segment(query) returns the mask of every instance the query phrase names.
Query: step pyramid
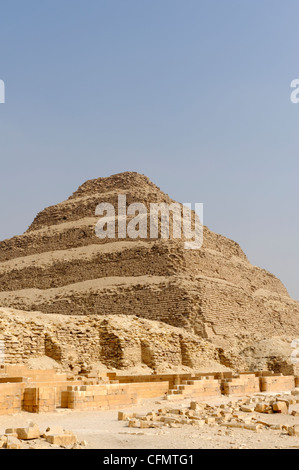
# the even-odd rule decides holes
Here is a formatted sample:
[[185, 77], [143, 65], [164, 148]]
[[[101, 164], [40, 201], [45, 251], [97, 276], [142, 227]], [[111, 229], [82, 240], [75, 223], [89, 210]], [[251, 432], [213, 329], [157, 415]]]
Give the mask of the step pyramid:
[[96, 214], [96, 207], [101, 203], [109, 203], [116, 207], [119, 195], [126, 195], [126, 204], [141, 202], [148, 210], [152, 203], [176, 203], [144, 175], [132, 172], [126, 172], [108, 177], [91, 180], [83, 184], [65, 201], [45, 209], [38, 214], [26, 233], [0, 242], [0, 306], [27, 312], [37, 311], [48, 315], [89, 316], [126, 315], [160, 322], [186, 331], [222, 348], [243, 348], [272, 337], [299, 338], [299, 302], [292, 300], [280, 280], [265, 270], [252, 265], [237, 243], [204, 227], [203, 236], [203, 246], [198, 250], [185, 250], [185, 238], [177, 239], [171, 236], [167, 239], [161, 237], [153, 239], [147, 231], [147, 237], [136, 239], [115, 237], [100, 239], [94, 231], [99, 218]]

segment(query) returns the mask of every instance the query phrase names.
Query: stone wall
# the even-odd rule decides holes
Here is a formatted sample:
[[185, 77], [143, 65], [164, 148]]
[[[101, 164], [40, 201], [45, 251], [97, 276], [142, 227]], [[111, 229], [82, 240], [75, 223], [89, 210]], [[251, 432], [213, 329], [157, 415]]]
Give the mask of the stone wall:
[[79, 369], [87, 365], [100, 362], [108, 367], [123, 369], [143, 364], [154, 369], [164, 364], [193, 367], [199, 367], [219, 361], [219, 352], [213, 345], [181, 329], [135, 317], [119, 316], [79, 316], [47, 315], [22, 312], [10, 310], [1, 310], [0, 315], [0, 333], [5, 345], [5, 364], [25, 363], [32, 358], [47, 356], [53, 359], [66, 368]]
[[[297, 383], [299, 377], [285, 376], [263, 372], [256, 374], [247, 372], [236, 375], [229, 372], [225, 373], [193, 374], [171, 374], [144, 376], [123, 376], [109, 373], [105, 380], [96, 373], [86, 374], [65, 380], [65, 376], [52, 370], [30, 370], [24, 366], [0, 366], [0, 414], [11, 414], [18, 413], [22, 410], [33, 413], [46, 412], [52, 412], [61, 407], [76, 410], [102, 410], [113, 409], [138, 403], [140, 399], [149, 398], [164, 398], [168, 400], [180, 400], [184, 398], [206, 399], [213, 397], [219, 397], [223, 394], [230, 396], [246, 396], [255, 394], [261, 391], [272, 392], [292, 391]], [[18, 373], [24, 374], [19, 378]]]

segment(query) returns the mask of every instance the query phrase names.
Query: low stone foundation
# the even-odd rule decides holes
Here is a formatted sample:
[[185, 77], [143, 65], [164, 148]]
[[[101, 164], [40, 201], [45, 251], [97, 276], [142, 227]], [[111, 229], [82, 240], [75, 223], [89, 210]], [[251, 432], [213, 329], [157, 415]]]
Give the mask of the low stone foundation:
[[229, 395], [242, 396], [247, 394], [251, 394], [259, 392], [261, 390], [260, 385], [260, 379], [253, 374], [241, 374], [237, 377], [231, 377], [226, 379], [222, 379], [221, 388], [223, 395]]
[[0, 383], [0, 414], [13, 414], [17, 413], [22, 410], [22, 406], [24, 393], [25, 385], [24, 383]]
[[68, 387], [67, 394], [67, 407], [76, 410], [89, 410], [112, 409], [124, 405], [130, 405], [137, 404], [139, 398], [149, 398], [160, 397], [167, 393], [169, 386], [168, 382], [162, 382], [158, 383], [147, 383], [146, 385], [141, 383], [123, 384], [115, 384], [73, 387]]
[[260, 377], [260, 387], [261, 391], [265, 392], [276, 391], [283, 391], [292, 390], [295, 386], [295, 377], [293, 376], [279, 376], [273, 375], [275, 376], [265, 376]]
[[28, 370], [25, 365], [19, 366], [8, 365], [0, 367], [0, 414], [14, 414], [23, 410], [34, 413], [54, 411], [58, 408], [68, 408], [78, 410], [105, 410], [137, 404], [140, 399], [163, 397], [168, 400], [188, 398], [201, 398], [218, 397], [222, 394], [236, 396], [249, 395], [260, 392], [272, 392], [289, 391], [299, 385], [299, 377], [286, 376], [264, 372], [232, 374], [233, 372], [201, 374], [171, 374], [128, 376], [119, 376], [114, 373], [102, 374], [95, 372], [80, 376], [69, 378], [64, 374], [59, 374], [52, 370]]

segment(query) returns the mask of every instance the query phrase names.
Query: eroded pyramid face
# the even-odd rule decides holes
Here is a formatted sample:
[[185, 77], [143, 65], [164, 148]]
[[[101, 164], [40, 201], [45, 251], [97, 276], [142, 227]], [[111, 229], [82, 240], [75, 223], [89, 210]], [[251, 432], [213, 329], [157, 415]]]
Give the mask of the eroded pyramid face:
[[[264, 270], [251, 265], [237, 243], [213, 232], [205, 227], [203, 233], [203, 243], [199, 250], [185, 250], [186, 237], [177, 238], [171, 235], [173, 228], [170, 221], [170, 234], [168, 238], [161, 236], [161, 219], [158, 219], [157, 236], [153, 238], [148, 229], [144, 237], [120, 236], [117, 229], [114, 237], [101, 238], [97, 236], [95, 228], [99, 220], [96, 210], [99, 204], [106, 203], [118, 208], [119, 195], [125, 195], [126, 208], [132, 204], [142, 204], [146, 210], [150, 210], [151, 204], [172, 204], [176, 203], [143, 175], [128, 172], [109, 177], [87, 181], [64, 202], [47, 208], [38, 214], [29, 229], [22, 235], [0, 243], [0, 306], [26, 311], [37, 311], [52, 315], [78, 316], [84, 320], [84, 316], [116, 316], [121, 315], [160, 322], [211, 342], [218, 347], [229, 348], [234, 347], [241, 348], [266, 338], [281, 336], [299, 337], [299, 312], [298, 303], [290, 299], [284, 286], [276, 277]], [[134, 216], [129, 213], [125, 224], [130, 224]]]

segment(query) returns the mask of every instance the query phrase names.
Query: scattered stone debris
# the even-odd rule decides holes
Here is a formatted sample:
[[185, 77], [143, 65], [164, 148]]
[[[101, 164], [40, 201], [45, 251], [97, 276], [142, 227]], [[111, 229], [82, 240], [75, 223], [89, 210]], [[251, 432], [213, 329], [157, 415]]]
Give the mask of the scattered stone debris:
[[293, 425], [295, 426], [290, 426], [288, 429], [288, 434], [291, 436], [298, 436], [299, 438], [299, 426], [297, 425]]
[[[0, 449], [23, 449], [21, 448], [37, 449], [54, 447], [72, 449], [79, 449], [87, 446], [87, 442], [83, 441], [79, 442], [73, 432], [62, 428], [61, 426], [54, 426], [48, 427], [44, 433], [41, 433], [37, 424], [30, 422], [27, 427], [15, 428], [9, 428], [5, 430], [5, 434], [0, 437]], [[25, 445], [30, 442], [29, 447]]]
[[127, 421], [128, 427], [141, 429], [148, 428], [160, 428], [164, 427], [175, 428], [185, 425], [191, 425], [197, 427], [202, 427], [207, 425], [211, 427], [222, 426], [229, 428], [238, 428], [258, 432], [264, 429], [283, 431], [292, 436], [299, 436], [299, 425], [292, 426], [280, 424], [272, 424], [262, 420], [259, 416], [260, 413], [271, 414], [275, 413], [298, 416], [299, 412], [296, 411], [289, 414], [289, 406], [299, 403], [299, 399], [291, 395], [285, 395], [279, 394], [275, 396], [258, 394], [257, 395], [240, 399], [234, 402], [231, 401], [226, 404], [214, 405], [212, 406], [203, 402], [191, 401], [189, 407], [185, 408], [174, 408], [168, 407], [160, 408], [157, 412], [151, 411], [144, 415], [133, 413], [118, 412], [118, 421]]

